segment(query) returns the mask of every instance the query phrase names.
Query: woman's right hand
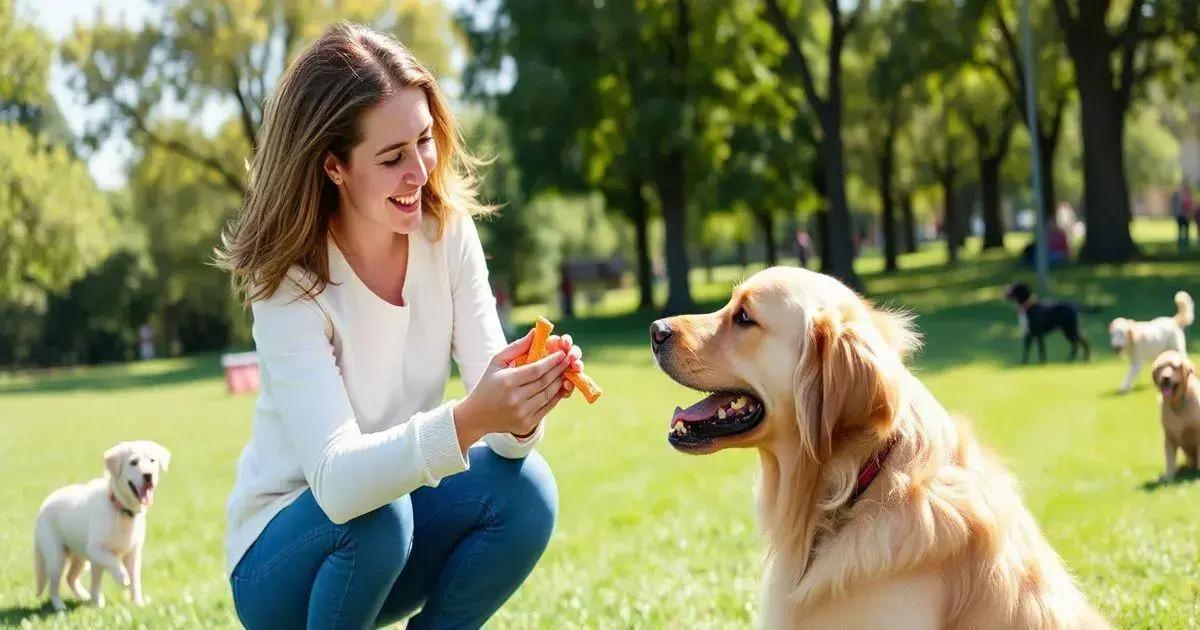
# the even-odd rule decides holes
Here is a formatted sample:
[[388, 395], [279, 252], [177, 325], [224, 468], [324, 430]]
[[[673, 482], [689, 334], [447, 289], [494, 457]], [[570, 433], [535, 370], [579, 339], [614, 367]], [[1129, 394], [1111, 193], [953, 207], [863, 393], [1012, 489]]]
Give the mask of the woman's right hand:
[[531, 434], [563, 393], [563, 373], [573, 363], [571, 354], [557, 351], [536, 362], [518, 367], [510, 367], [512, 362], [528, 353], [532, 342], [532, 329], [525, 337], [510, 344], [494, 357], [475, 388], [455, 406], [453, 413], [460, 446], [464, 452], [486, 434], [506, 432], [516, 435]]

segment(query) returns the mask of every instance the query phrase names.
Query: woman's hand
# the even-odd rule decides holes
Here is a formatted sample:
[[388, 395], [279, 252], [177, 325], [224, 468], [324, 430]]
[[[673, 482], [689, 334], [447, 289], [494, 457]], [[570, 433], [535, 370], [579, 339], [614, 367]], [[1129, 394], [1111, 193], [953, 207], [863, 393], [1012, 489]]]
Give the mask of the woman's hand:
[[455, 406], [454, 415], [460, 446], [464, 452], [484, 435], [497, 432], [508, 432], [519, 437], [526, 437], [534, 432], [541, 421], [557, 404], [561, 399], [570, 395], [574, 388], [563, 376], [567, 370], [575, 371], [583, 369], [580, 350], [573, 345], [569, 336], [562, 337], [552, 336], [547, 343], [548, 356], [536, 362], [518, 367], [511, 367], [514, 361], [528, 353], [532, 340], [532, 331], [523, 338], [509, 345], [494, 357], [479, 382], [470, 394]]

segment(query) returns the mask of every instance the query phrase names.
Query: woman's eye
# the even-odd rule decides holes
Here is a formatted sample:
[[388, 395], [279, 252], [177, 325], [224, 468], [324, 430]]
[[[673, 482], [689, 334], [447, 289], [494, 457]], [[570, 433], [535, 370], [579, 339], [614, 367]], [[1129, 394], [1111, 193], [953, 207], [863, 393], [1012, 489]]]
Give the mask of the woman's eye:
[[739, 309], [734, 316], [734, 323], [740, 326], [747, 327], [756, 325], [756, 322], [750, 318], [745, 309]]
[[421, 138], [420, 137], [419, 144], [423, 145], [427, 145], [433, 141], [433, 136], [429, 135], [430, 136], [425, 136]]
[[385, 166], [389, 167], [397, 165], [402, 162], [405, 154], [402, 150], [395, 158], [386, 161], [382, 163]]

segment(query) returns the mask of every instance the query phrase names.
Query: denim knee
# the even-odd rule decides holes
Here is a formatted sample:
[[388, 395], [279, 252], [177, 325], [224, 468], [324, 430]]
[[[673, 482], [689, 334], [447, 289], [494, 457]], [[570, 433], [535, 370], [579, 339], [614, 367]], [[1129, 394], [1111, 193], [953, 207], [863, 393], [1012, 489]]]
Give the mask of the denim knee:
[[365, 556], [383, 564], [394, 566], [398, 572], [406, 564], [411, 552], [413, 541], [414, 522], [410, 498], [406, 495], [377, 509], [346, 522], [342, 525], [346, 542], [355, 545], [360, 551], [366, 550]]
[[472, 461], [472, 468], [480, 464], [498, 477], [490, 491], [497, 496], [493, 506], [497, 519], [506, 525], [510, 524], [523, 534], [521, 539], [530, 545], [531, 550], [539, 554], [548, 543], [555, 524], [558, 507], [558, 492], [554, 476], [546, 460], [536, 451], [530, 452], [524, 459], [510, 460], [496, 455], [489, 450], [481, 462]]

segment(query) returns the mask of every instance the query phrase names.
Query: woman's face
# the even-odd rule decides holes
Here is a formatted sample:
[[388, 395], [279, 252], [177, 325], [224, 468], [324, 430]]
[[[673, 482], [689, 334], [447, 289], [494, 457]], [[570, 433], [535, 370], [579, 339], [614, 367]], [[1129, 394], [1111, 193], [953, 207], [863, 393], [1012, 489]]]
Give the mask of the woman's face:
[[348, 162], [343, 163], [332, 155], [327, 156], [324, 167], [329, 177], [338, 185], [341, 204], [341, 220], [400, 234], [411, 234], [420, 227], [422, 216], [422, 191], [437, 162], [437, 149], [432, 130], [433, 119], [423, 89], [407, 86], [365, 113], [359, 123], [363, 140], [351, 149]]

